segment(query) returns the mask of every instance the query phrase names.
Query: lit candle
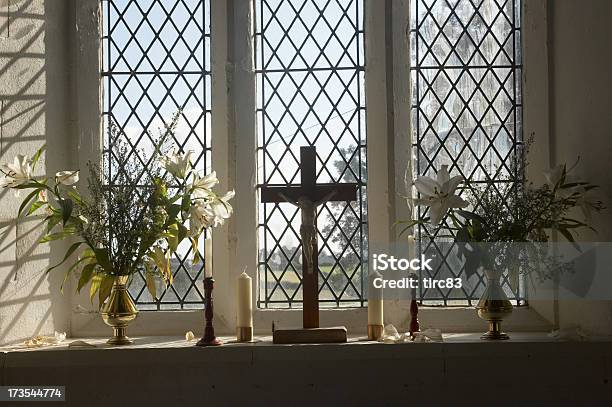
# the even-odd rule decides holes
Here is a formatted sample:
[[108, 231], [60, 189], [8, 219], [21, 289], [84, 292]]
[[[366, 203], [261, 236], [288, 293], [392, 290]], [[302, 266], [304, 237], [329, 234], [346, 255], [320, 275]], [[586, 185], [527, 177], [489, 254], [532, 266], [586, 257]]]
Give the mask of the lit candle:
[[370, 273], [370, 277], [368, 301], [368, 338], [371, 340], [378, 340], [382, 336], [384, 320], [383, 299], [383, 295], [382, 288], [375, 288], [374, 281], [377, 278], [382, 278], [381, 274], [375, 271]]
[[212, 240], [211, 238], [207, 238], [206, 240], [205, 238], [205, 255], [204, 253], [205, 261], [205, 278], [210, 278], [213, 276], [212, 259], [213, 261], [212, 248]]
[[238, 278], [237, 285], [237, 337], [238, 341], [248, 341], [252, 340], [253, 323], [252, 306], [252, 279], [247, 274], [245, 270]]

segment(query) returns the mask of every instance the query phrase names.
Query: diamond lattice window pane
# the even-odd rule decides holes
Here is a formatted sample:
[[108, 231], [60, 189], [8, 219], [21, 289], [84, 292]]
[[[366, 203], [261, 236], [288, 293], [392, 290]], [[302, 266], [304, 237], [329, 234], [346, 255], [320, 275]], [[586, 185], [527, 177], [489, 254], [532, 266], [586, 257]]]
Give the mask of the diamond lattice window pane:
[[[317, 146], [317, 182], [352, 182], [360, 184], [358, 201], [348, 205], [344, 203], [330, 203], [321, 207], [318, 216], [319, 240], [319, 267], [320, 301], [322, 306], [362, 306], [364, 302], [364, 277], [367, 273], [366, 139], [365, 128], [363, 0], [255, 0], [258, 107], [258, 186], [276, 184], [296, 184], [300, 182], [299, 147], [309, 145]], [[260, 307], [301, 307], [301, 248], [299, 242], [300, 214], [291, 204], [260, 204], [259, 209], [259, 288], [258, 303]]]
[[[157, 130], [170, 122], [174, 114], [181, 110], [181, 118], [173, 143], [183, 151], [194, 150], [194, 169], [210, 172], [211, 155], [210, 142], [211, 129], [210, 22], [210, 0], [101, 0], [103, 15], [103, 70], [104, 100], [104, 158], [106, 164], [116, 165], [116, 159], [110, 150], [114, 140], [109, 139], [107, 129], [112, 121], [116, 124], [120, 135], [130, 146], [130, 157], [140, 162], [146, 169], [151, 166], [150, 159]], [[161, 292], [159, 300], [153, 299], [147, 291], [143, 273], [135, 275], [129, 291], [140, 308], [146, 310], [203, 308], [203, 296], [201, 282], [203, 275], [203, 262], [193, 264], [190, 244], [182, 244], [171, 262], [174, 278], [174, 285]], [[110, 173], [110, 179], [114, 181], [116, 174]]]
[[[482, 182], [490, 178], [498, 185], [503, 182], [522, 182], [522, 174], [518, 162], [521, 158], [522, 145], [521, 100], [521, 82], [522, 62], [520, 42], [520, 30], [521, 0], [412, 0], [411, 5], [411, 70], [413, 102], [412, 109], [414, 167], [416, 175], [432, 176], [444, 165], [448, 165], [451, 172], [462, 175], [473, 182]], [[455, 247], [451, 239], [436, 236], [431, 229], [422, 227], [418, 230], [420, 251], [433, 258], [434, 272], [423, 271], [423, 277], [442, 278], [464, 276], [463, 265], [457, 260]], [[472, 305], [482, 294], [485, 284], [481, 277], [474, 276], [459, 290], [423, 289], [417, 294], [426, 305]], [[512, 291], [506, 278], [503, 287], [516, 304], [524, 303], [524, 293]], [[419, 208], [418, 217], [423, 220], [427, 215], [427, 209]]]

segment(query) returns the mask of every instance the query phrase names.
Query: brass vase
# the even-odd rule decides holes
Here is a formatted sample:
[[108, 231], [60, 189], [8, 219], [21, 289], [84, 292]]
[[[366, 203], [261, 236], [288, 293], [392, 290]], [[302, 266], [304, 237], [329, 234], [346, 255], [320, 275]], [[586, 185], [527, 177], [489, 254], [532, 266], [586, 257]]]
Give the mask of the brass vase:
[[129, 276], [117, 276], [114, 282], [110, 296], [102, 308], [101, 315], [104, 322], [109, 326], [113, 328], [113, 335], [106, 343], [113, 345], [121, 345], [130, 344], [133, 342], [126, 334], [127, 326], [137, 317], [138, 313], [136, 306], [128, 292], [126, 286]]
[[501, 330], [501, 322], [512, 313], [513, 307], [502, 287], [500, 282], [501, 272], [488, 270], [485, 270], [485, 275], [487, 280], [487, 284], [485, 292], [478, 303], [476, 309], [480, 318], [488, 321], [489, 326], [489, 330], [480, 337], [484, 340], [506, 340], [510, 337]]

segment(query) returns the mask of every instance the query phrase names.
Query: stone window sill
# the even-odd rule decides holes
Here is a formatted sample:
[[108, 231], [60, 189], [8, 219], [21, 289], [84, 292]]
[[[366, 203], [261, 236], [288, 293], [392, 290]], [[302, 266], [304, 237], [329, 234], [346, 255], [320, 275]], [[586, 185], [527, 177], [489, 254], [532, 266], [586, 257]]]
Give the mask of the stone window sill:
[[[184, 338], [165, 336], [154, 336], [132, 337], [135, 344], [124, 346], [111, 346], [106, 343], [107, 338], [68, 338], [60, 344], [29, 348], [20, 344], [0, 347], [0, 354], [40, 352], [82, 352], [143, 350], [143, 349], [159, 351], [174, 349], [192, 349], [196, 351], [203, 350], [210, 352], [223, 352], [237, 349], [255, 351], [261, 350], [265, 352], [272, 351], [276, 348], [349, 348], [355, 351], [356, 357], [359, 353], [359, 349], [370, 351], [377, 348], [390, 350], [394, 348], [408, 349], [412, 348], [422, 356], [423, 347], [446, 349], [459, 348], [464, 345], [471, 348], [475, 345], [480, 345], [492, 347], [505, 346], [511, 347], [516, 346], [527, 349], [530, 345], [557, 343], [604, 343], [609, 344], [612, 338], [590, 338], [580, 341], [551, 338], [546, 332], [510, 332], [511, 340], [501, 341], [484, 341], [480, 339], [481, 333], [449, 333], [443, 334], [443, 342], [409, 343], [393, 344], [368, 341], [364, 336], [351, 336], [347, 343], [331, 344], [299, 344], [285, 345], [273, 344], [271, 336], [256, 336], [255, 341], [251, 343], [236, 343], [235, 337], [219, 336], [224, 342], [224, 346], [202, 348], [195, 346], [198, 338], [188, 342]], [[73, 341], [83, 341], [92, 346], [69, 346]]]
[[473, 405], [511, 395], [512, 404], [551, 404], [551, 395], [577, 405], [595, 399], [612, 401], [609, 385], [612, 375], [612, 345], [604, 341], [572, 342], [553, 340], [544, 333], [511, 333], [511, 340], [501, 342], [482, 342], [478, 333], [446, 334], [442, 343], [381, 344], [352, 338], [348, 344], [307, 345], [272, 345], [269, 337], [260, 337], [261, 341], [253, 344], [228, 343], [220, 347], [200, 348], [180, 337], [134, 337], [136, 344], [125, 347], [109, 347], [103, 338], [84, 338], [97, 348], [68, 349], [66, 344], [35, 350], [2, 347], [0, 355], [0, 385], [32, 385], [53, 384], [65, 386], [69, 405], [116, 405], [119, 399], [122, 405], [263, 405], [286, 405], [289, 399], [295, 405], [335, 405], [406, 405], [406, 400], [423, 405]]

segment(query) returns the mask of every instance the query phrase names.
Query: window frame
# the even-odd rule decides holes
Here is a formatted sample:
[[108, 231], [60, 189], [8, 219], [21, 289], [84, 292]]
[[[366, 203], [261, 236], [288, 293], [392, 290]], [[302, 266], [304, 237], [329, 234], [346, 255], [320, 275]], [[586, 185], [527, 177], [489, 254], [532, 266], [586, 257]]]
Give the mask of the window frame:
[[[233, 334], [235, 330], [236, 300], [236, 280], [245, 267], [253, 279], [254, 321], [256, 333], [270, 333], [273, 320], [279, 326], [301, 326], [302, 311], [295, 309], [256, 309], [257, 235], [257, 197], [255, 184], [256, 154], [256, 93], [254, 63], [254, 10], [251, 1], [211, 1], [212, 139], [212, 164], [221, 182], [219, 189], [236, 189], [234, 201], [235, 215], [230, 221], [213, 231], [213, 245], [215, 289], [215, 326], [219, 334]], [[411, 179], [410, 153], [411, 147], [409, 16], [409, 0], [385, 0], [385, 8], [373, 0], [365, 0], [365, 88], [367, 104], [367, 132], [372, 142], [368, 143], [368, 178], [377, 180], [368, 184], [368, 205], [369, 241], [381, 245], [400, 241], [392, 227], [394, 220], [410, 217], [410, 204], [397, 192], [406, 190], [406, 179]], [[98, 0], [83, 0], [76, 8], [75, 16], [79, 34], [75, 40], [74, 64], [78, 66], [75, 89], [80, 168], [85, 168], [85, 163], [102, 159], [102, 119], [103, 93], [101, 76], [102, 66], [101, 50], [102, 15]], [[523, 1], [523, 118], [524, 134], [543, 134], [532, 147], [530, 174], [535, 174], [548, 167], [550, 147], [548, 128], [548, 97], [547, 0]], [[142, 312], [130, 329], [131, 335], [160, 335], [175, 334], [190, 330], [200, 335], [204, 319], [202, 310]], [[422, 307], [419, 316], [429, 325], [448, 330], [462, 332], [482, 330], [482, 323], [470, 307]], [[85, 294], [72, 296], [71, 328], [73, 336], [105, 336], [108, 330]], [[321, 322], [323, 326], [344, 325], [353, 333], [364, 333], [368, 310], [364, 308], [321, 309]], [[515, 311], [507, 329], [545, 329], [543, 321], [534, 310], [549, 315], [549, 304], [531, 304]], [[409, 301], [385, 301], [385, 322], [403, 327], [409, 320]]]
[[[255, 12], [254, 1], [234, 2], [234, 11], [237, 23], [233, 30], [235, 38], [239, 43], [234, 45], [236, 60], [241, 54], [245, 56], [233, 77], [236, 87], [243, 90], [235, 105], [237, 127], [244, 130], [235, 132], [242, 137], [248, 134], [247, 147], [236, 139], [236, 169], [236, 174], [256, 174], [257, 163], [256, 146], [257, 135], [256, 116], [256, 83], [254, 46], [255, 36]], [[259, 198], [254, 177], [247, 183], [236, 178], [237, 197], [236, 204], [249, 210], [236, 211], [235, 226], [240, 237], [236, 254], [240, 266], [230, 269], [235, 273], [234, 280], [246, 264], [247, 272], [253, 280], [254, 320], [256, 330], [270, 330], [273, 322], [278, 326], [302, 326], [302, 311], [298, 309], [265, 309], [256, 307], [258, 289], [257, 234], [257, 215], [256, 210]], [[385, 52], [385, 8], [378, 7], [374, 2], [365, 0], [364, 4], [365, 80], [366, 113], [367, 117], [366, 130], [367, 134], [385, 134], [387, 129], [386, 92], [377, 91], [378, 87], [367, 84], [383, 83], [386, 88], [386, 67], [384, 63], [369, 65], [367, 61], [376, 60], [386, 61]], [[388, 138], [384, 138], [384, 143], [367, 143], [368, 169], [368, 177], [382, 180], [376, 187], [368, 183], [368, 221], [369, 241], [389, 241], [392, 222], [387, 209], [389, 205], [387, 198], [391, 196], [387, 189], [389, 173], [387, 156], [388, 150], [387, 146]], [[364, 331], [367, 317], [367, 307], [351, 308], [320, 309], [321, 325], [343, 325], [353, 331]], [[245, 97], [244, 89], [252, 90], [254, 96]], [[241, 17], [246, 19], [247, 23], [240, 23]], [[246, 43], [240, 38], [250, 38]], [[248, 66], [244, 66], [248, 56]], [[240, 245], [240, 240], [244, 241], [244, 245]], [[371, 218], [376, 216], [375, 223]]]

